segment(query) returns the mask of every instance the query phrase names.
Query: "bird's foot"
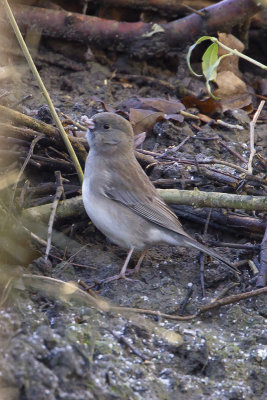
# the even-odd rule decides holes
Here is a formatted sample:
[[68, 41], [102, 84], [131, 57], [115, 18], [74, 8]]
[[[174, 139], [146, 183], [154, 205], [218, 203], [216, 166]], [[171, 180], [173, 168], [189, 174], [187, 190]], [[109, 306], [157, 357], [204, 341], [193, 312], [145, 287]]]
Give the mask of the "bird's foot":
[[113, 281], [121, 279], [130, 282], [140, 282], [140, 280], [128, 278], [126, 275], [130, 275], [134, 273], [136, 271], [132, 270], [131, 272], [131, 270], [124, 273], [122, 273], [109, 277], [98, 282], [99, 285], [105, 284]]

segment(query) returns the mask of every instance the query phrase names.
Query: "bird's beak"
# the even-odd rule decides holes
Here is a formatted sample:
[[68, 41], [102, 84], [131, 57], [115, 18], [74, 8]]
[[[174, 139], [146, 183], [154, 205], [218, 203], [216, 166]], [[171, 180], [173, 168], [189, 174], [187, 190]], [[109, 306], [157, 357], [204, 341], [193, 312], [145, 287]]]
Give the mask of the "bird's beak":
[[92, 137], [93, 130], [95, 129], [95, 124], [93, 120], [94, 119], [89, 118], [86, 116], [82, 116], [81, 119], [81, 121], [83, 125], [87, 130], [85, 135], [89, 145]]
[[86, 135], [88, 142], [89, 140], [90, 135], [91, 137], [94, 136], [94, 131], [95, 125], [92, 119], [90, 119], [88, 120], [87, 129]]
[[95, 128], [95, 124], [93, 120], [92, 119], [88, 119], [86, 126], [87, 126], [88, 130], [93, 130]]
[[87, 135], [92, 134], [95, 127], [95, 125], [92, 119], [87, 119], [85, 126], [87, 127]]
[[87, 133], [89, 133], [95, 128], [95, 124], [93, 120], [93, 119], [86, 117], [88, 116], [84, 116], [80, 119], [82, 120], [82, 124], [87, 128], [89, 132]]

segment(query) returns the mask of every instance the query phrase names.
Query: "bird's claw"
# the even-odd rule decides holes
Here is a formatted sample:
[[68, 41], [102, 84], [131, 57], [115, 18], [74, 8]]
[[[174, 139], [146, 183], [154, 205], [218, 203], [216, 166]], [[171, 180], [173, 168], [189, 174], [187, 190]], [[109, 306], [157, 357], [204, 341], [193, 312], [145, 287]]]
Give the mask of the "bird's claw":
[[121, 279], [130, 282], [140, 282], [140, 280], [136, 279], [132, 279], [127, 277], [126, 274], [127, 274], [128, 275], [132, 274], [134, 271], [134, 269], [132, 273], [132, 271], [128, 271], [124, 274], [119, 274], [109, 277], [98, 282], [99, 285], [105, 284], [113, 281]]

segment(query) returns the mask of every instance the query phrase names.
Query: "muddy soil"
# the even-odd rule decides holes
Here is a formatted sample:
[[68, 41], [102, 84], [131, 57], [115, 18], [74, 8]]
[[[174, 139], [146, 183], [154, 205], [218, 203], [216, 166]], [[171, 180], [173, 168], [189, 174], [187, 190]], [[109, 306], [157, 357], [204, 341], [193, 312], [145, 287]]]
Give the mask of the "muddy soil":
[[[27, 288], [16, 278], [16, 285], [8, 295], [0, 314], [0, 372], [0, 399], [46, 400], [63, 399], [71, 400], [104, 399], [158, 399], [227, 400], [256, 399], [263, 400], [267, 398], [267, 308], [264, 296], [223, 307], [186, 322], [135, 314], [100, 312], [80, 301], [70, 301], [55, 290], [49, 293], [46, 289]], [[90, 116], [102, 108], [99, 99], [115, 108], [120, 108], [123, 101], [133, 97], [175, 97], [175, 93], [168, 93], [160, 86], [132, 83], [128, 85], [113, 80], [113, 71], [153, 76], [176, 86], [179, 78], [187, 79], [188, 88], [203, 84], [185, 75], [185, 69], [181, 61], [177, 73], [163, 68], [119, 58], [102, 63], [94, 59], [78, 64], [82, 70], [74, 71], [67, 67], [68, 59], [49, 50], [43, 44], [40, 49], [38, 67], [56, 107], [78, 122], [83, 114]], [[135, 282], [117, 281], [97, 287], [97, 295], [114, 304], [160, 311], [164, 313], [177, 314], [189, 288], [193, 287], [193, 293], [184, 313], [192, 314], [203, 304], [214, 298], [226, 287], [235, 282], [235, 278], [225, 266], [215, 260], [205, 259], [205, 283], [206, 293], [203, 299], [200, 283], [198, 251], [160, 246], [150, 250]], [[112, 244], [90, 224], [85, 214], [82, 220], [65, 221], [64, 226], [56, 224], [55, 229], [62, 230], [74, 224], [70, 245], [65, 250], [66, 260], [73, 256], [70, 262], [59, 262], [56, 256], [63, 259], [64, 255], [60, 250], [51, 251], [51, 269], [44, 265], [41, 254], [28, 266], [2, 266], [2, 273], [12, 270], [16, 277], [23, 273], [32, 273], [74, 282], [81, 280], [89, 285], [118, 272], [126, 255], [125, 251]], [[225, 141], [230, 141], [234, 149], [247, 157], [249, 139], [248, 116], [241, 110], [236, 120], [231, 112], [224, 119], [244, 126], [242, 133], [227, 128], [202, 126], [202, 136], [209, 137], [219, 134]], [[178, 144], [188, 135], [189, 124], [185, 121], [179, 133], [170, 121], [156, 124], [143, 145], [143, 149], [160, 151], [169, 146]], [[10, 90], [10, 104], [32, 92], [33, 97], [25, 105], [27, 109], [40, 110], [44, 101], [24, 62], [20, 61], [18, 69], [21, 75], [19, 88], [14, 89], [14, 82], [7, 83], [5, 88]], [[179, 151], [179, 155], [191, 158], [198, 155], [209, 156], [236, 162], [228, 152], [211, 141], [189, 140]], [[148, 167], [147, 172], [152, 180], [162, 178], [192, 179], [195, 172], [172, 163], [167, 165], [160, 164]], [[206, 238], [238, 243], [260, 243], [261, 235], [256, 238], [237, 231], [228, 233], [209, 228]], [[251, 271], [246, 266], [242, 270], [242, 284], [231, 289], [230, 295], [253, 287]], [[231, 261], [253, 257], [252, 253], [245, 250], [217, 249]], [[184, 228], [191, 234], [203, 234], [204, 226], [183, 219]], [[257, 150], [264, 150], [267, 124], [258, 126]], [[40, 177], [33, 166], [26, 172], [32, 181], [40, 184]], [[42, 177], [47, 181], [54, 181], [53, 171], [42, 171]], [[218, 190], [208, 179], [201, 190]], [[181, 182], [174, 187], [191, 189], [195, 186], [187, 182], [184, 186]], [[62, 174], [66, 178], [78, 183], [73, 174]], [[57, 59], [58, 66], [43, 61]], [[137, 259], [137, 254], [132, 262], [132, 267]], [[128, 346], [121, 337], [133, 347]]]

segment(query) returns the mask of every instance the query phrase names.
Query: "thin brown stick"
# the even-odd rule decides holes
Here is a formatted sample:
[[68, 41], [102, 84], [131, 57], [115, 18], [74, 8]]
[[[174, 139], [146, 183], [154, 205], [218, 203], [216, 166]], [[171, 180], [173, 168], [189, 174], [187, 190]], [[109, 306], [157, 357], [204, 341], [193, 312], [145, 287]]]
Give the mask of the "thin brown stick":
[[25, 194], [26, 194], [30, 186], [30, 180], [27, 179], [25, 182], [21, 191], [18, 203], [20, 207], [21, 208], [22, 208], [25, 198]]
[[[184, 316], [182, 317], [174, 315], [166, 314], [156, 311], [144, 309], [136, 309], [128, 307], [122, 307], [123, 311], [127, 311], [131, 312], [156, 316], [169, 319], [174, 320], [186, 321], [191, 320], [206, 312], [208, 312], [216, 308], [232, 304], [237, 303], [242, 300], [244, 300], [258, 296], [262, 294], [267, 294], [267, 287], [266, 287], [252, 291], [229, 296], [225, 298], [217, 300], [216, 302], [210, 303], [200, 307], [197, 313], [190, 316]], [[119, 312], [120, 307], [112, 307], [110, 311], [115, 311]]]
[[110, 333], [121, 343], [122, 343], [127, 347], [136, 355], [142, 359], [144, 361], [148, 361], [148, 358], [145, 356], [129, 342], [127, 340], [123, 335], [118, 335], [115, 331], [110, 329]]
[[122, 82], [128, 81], [133, 83], [139, 86], [148, 85], [152, 85], [157, 87], [162, 88], [166, 91], [171, 92], [169, 93], [174, 93], [177, 87], [173, 85], [166, 81], [161, 80], [159, 79], [144, 75], [121, 74], [117, 74], [113, 79], [117, 81]]
[[255, 146], [255, 126], [263, 107], [266, 101], [262, 100], [259, 105], [257, 110], [253, 117], [252, 121], [250, 123], [250, 155], [247, 167], [248, 174], [252, 175], [253, 170], [252, 167], [253, 158], [256, 153]]
[[60, 116], [61, 114], [66, 120], [66, 122], [70, 122], [73, 125], [77, 127], [81, 130], [83, 131], [87, 131], [87, 128], [83, 125], [82, 125], [76, 121], [75, 121], [69, 117], [69, 116], [62, 112], [60, 112]]
[[234, 282], [232, 283], [228, 286], [223, 289], [217, 296], [210, 301], [210, 305], [211, 304], [218, 301], [219, 299], [223, 298], [224, 295], [233, 288], [240, 285], [240, 283]]
[[[118, 7], [143, 10], [141, 11], [148, 10], [153, 11], [165, 15], [171, 15], [171, 16], [182, 13], [184, 14], [184, 10], [188, 6], [193, 8], [189, 11], [195, 12], [194, 8], [196, 5], [196, 0], [184, 0], [183, 2], [180, 0], [151, 0], [147, 1], [141, 0], [98, 0], [98, 4], [103, 6]], [[207, 0], [198, 0], [197, 4], [199, 8], [202, 8], [210, 6], [212, 2]], [[94, 0], [86, 0], [87, 3], [94, 2]]]
[[221, 126], [226, 127], [230, 129], [244, 130], [244, 127], [240, 125], [236, 124], [234, 124], [226, 123], [226, 122], [219, 119], [214, 121], [216, 122], [215, 123]]
[[260, 261], [260, 270], [257, 280], [256, 286], [258, 287], [262, 287], [266, 286], [267, 282], [267, 224], [264, 236], [261, 244]]
[[191, 12], [196, 14], [204, 18], [206, 15], [205, 10], [201, 12], [186, 4], [182, 3], [182, 6], [187, 9]]
[[29, 94], [24, 96], [19, 100], [17, 101], [10, 105], [12, 106], [9, 107], [14, 108], [28, 100], [32, 98], [34, 96], [31, 94]]
[[220, 144], [222, 146], [233, 155], [240, 160], [245, 163], [247, 163], [247, 160], [241, 155], [229, 147], [226, 143], [221, 140], [218, 140], [218, 144]]
[[253, 251], [257, 251], [260, 250], [260, 245], [254, 244], [256, 245], [250, 244], [243, 244], [235, 243], [221, 242], [210, 240], [207, 241], [207, 242], [210, 246], [215, 247], [225, 247], [237, 249], [241, 249]]
[[51, 285], [54, 286], [52, 294], [57, 295], [60, 293], [65, 293], [66, 300], [70, 297], [83, 302], [88, 305], [104, 312], [110, 312], [125, 313], [126, 315], [129, 313], [152, 315], [163, 318], [181, 321], [188, 321], [193, 319], [204, 313], [220, 307], [258, 296], [262, 294], [267, 294], [267, 287], [262, 288], [252, 291], [230, 296], [202, 306], [199, 309], [195, 314], [187, 316], [180, 316], [167, 314], [152, 310], [118, 306], [114, 306], [102, 299], [94, 297], [78, 288], [76, 285], [72, 284], [56, 279], [44, 276], [25, 274], [21, 275], [26, 286], [45, 290], [46, 288], [51, 291]]
[[[195, 160], [185, 160], [170, 156], [163, 156], [159, 153], [149, 151], [145, 150], [138, 149], [135, 151], [152, 156], [156, 158], [165, 158], [172, 161], [183, 164], [193, 165], [195, 164]], [[201, 164], [218, 164], [228, 166], [242, 173], [243, 173], [247, 174], [248, 172], [246, 169], [236, 165], [233, 163], [222, 160], [217, 159], [205, 160], [199, 160], [198, 158], [198, 163]], [[216, 139], [218, 138], [212, 138], [214, 139], [212, 140]]]
[[60, 171], [55, 171], [56, 180], [58, 185], [53, 203], [51, 208], [51, 212], [49, 220], [47, 238], [47, 245], [45, 255], [45, 260], [47, 263], [49, 254], [51, 248], [52, 236], [53, 225], [56, 213], [56, 210], [60, 199], [62, 195], [64, 190], [62, 181], [62, 177]]
[[185, 296], [185, 297], [181, 303], [179, 309], [179, 315], [183, 316], [186, 306], [188, 303], [193, 293], [194, 289], [193, 283], [188, 283], [187, 288], [187, 292]]
[[28, 228], [24, 227], [22, 228], [26, 231], [24, 232], [28, 232], [28, 233], [32, 240], [33, 240], [37, 243], [44, 247], [47, 247], [47, 241], [45, 241], [45, 240], [41, 238], [37, 235], [30, 231]]
[[[202, 252], [201, 251], [200, 260], [200, 280], [202, 293], [202, 297], [204, 298], [206, 294], [205, 291], [205, 276], [204, 278], [205, 265], [206, 255]], [[210, 209], [207, 216], [204, 228], [203, 236], [204, 240], [207, 234], [207, 233], [210, 220], [212, 209]]]
[[204, 298], [206, 293], [205, 292], [205, 279], [204, 275], [205, 267], [206, 255], [202, 252], [201, 251], [200, 258], [200, 265], [199, 267], [200, 281], [202, 296], [202, 298]]
[[34, 148], [37, 143], [40, 139], [44, 138], [44, 135], [39, 135], [32, 141], [28, 154], [21, 168], [16, 180], [15, 184], [14, 184], [12, 196], [10, 202], [11, 207], [12, 207], [14, 200], [16, 192], [17, 186], [19, 182], [20, 181], [26, 167], [33, 153]]
[[232, 304], [237, 303], [242, 300], [244, 300], [258, 296], [262, 294], [267, 294], [267, 287], [259, 289], [258, 289], [251, 291], [229, 296], [222, 299], [217, 300], [216, 302], [210, 303], [201, 307], [200, 308], [198, 314], [199, 315], [208, 311], [210, 311], [216, 308]]
[[190, 136], [186, 136], [186, 137], [183, 141], [179, 143], [179, 145], [169, 148], [160, 156], [163, 157], [164, 157], [170, 153], [172, 153], [176, 152], [181, 149], [181, 147], [192, 137]]
[[14, 278], [9, 278], [9, 279], [6, 284], [3, 290], [0, 301], [0, 309], [4, 305], [7, 299], [12, 288], [12, 285], [14, 281]]

